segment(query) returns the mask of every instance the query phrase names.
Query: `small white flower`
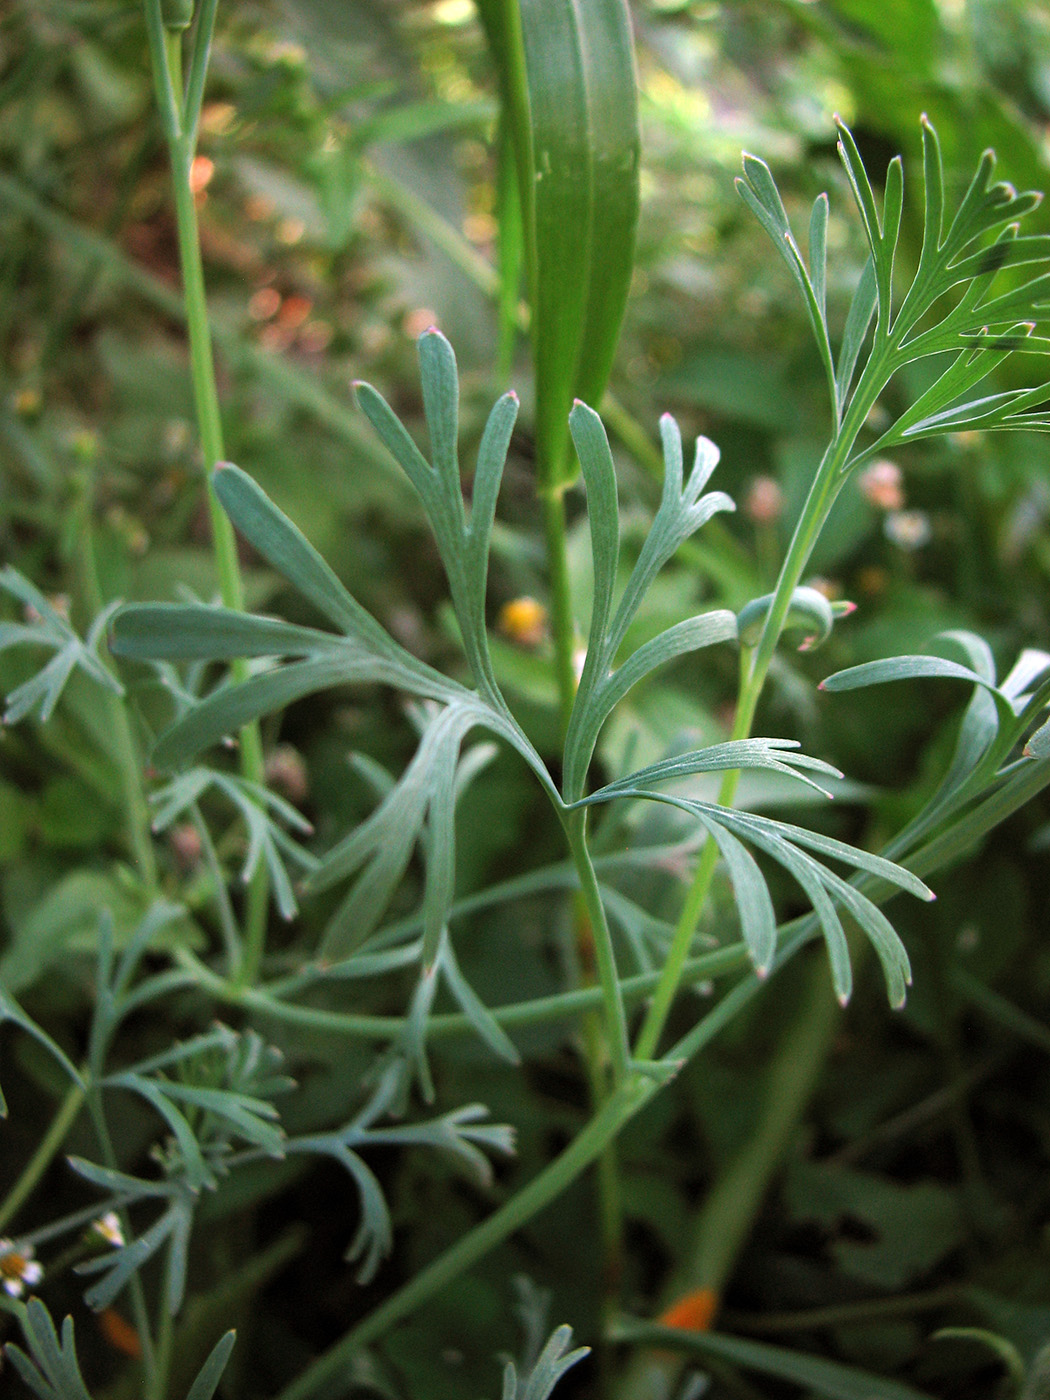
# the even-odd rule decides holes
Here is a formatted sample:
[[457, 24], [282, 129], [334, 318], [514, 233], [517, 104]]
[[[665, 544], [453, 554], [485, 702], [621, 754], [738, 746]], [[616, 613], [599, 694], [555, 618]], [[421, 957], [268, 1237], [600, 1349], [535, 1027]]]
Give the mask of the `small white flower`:
[[27, 1286], [32, 1288], [42, 1280], [43, 1269], [39, 1262], [35, 1260], [33, 1247], [29, 1244], [17, 1243], [5, 1238], [0, 1238], [0, 1285], [10, 1297], [21, 1297]]
[[104, 1241], [115, 1248], [122, 1247], [125, 1243], [123, 1231], [117, 1214], [112, 1210], [93, 1222], [92, 1229]]

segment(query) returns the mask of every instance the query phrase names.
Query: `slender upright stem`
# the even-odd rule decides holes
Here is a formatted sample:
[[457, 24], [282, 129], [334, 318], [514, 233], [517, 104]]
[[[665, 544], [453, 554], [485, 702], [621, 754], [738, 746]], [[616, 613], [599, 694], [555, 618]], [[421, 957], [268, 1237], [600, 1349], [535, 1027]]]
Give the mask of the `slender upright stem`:
[[[740, 692], [731, 738], [738, 740], [749, 738], [755, 714], [795, 590], [800, 582], [817, 539], [842, 484], [843, 471], [868, 412], [891, 372], [889, 357], [884, 355], [869, 360], [844, 418], [817, 471], [785, 557], [762, 632], [754, 652], [743, 656]], [[634, 1054], [640, 1059], [650, 1059], [654, 1054], [681, 981], [682, 971], [711, 885], [718, 858], [714, 841], [707, 839], [694, 878], [683, 904], [662, 975], [638, 1038]], [[734, 802], [741, 772], [735, 770], [725, 773], [719, 795], [719, 805], [728, 806]]]
[[[205, 0], [196, 21], [198, 26], [188, 92], [183, 97], [182, 34], [164, 29], [160, 0], [145, 0], [151, 59], [162, 124], [168, 142], [189, 345], [191, 375], [205, 475], [205, 487], [219, 590], [224, 606], [242, 612], [245, 602], [233, 529], [218, 500], [212, 484], [213, 469], [225, 456], [195, 201], [191, 183], [199, 111], [216, 8], [215, 0]], [[248, 889], [244, 947], [239, 976], [246, 985], [257, 978], [263, 952], [268, 906], [268, 876], [261, 862]], [[244, 778], [259, 783], [264, 775], [262, 745], [257, 722], [240, 731], [240, 767]], [[234, 681], [244, 681], [248, 673], [246, 664], [240, 660], [231, 666]]]
[[628, 1078], [630, 1057], [626, 1018], [610, 932], [588, 847], [586, 827], [587, 808], [579, 808], [569, 813], [566, 826], [574, 860], [580, 880], [580, 889], [586, 912], [589, 936], [602, 994], [605, 1031], [615, 1084], [620, 1085]]
[[[143, 758], [133, 732], [125, 699], [106, 689], [105, 698], [113, 749], [121, 785], [127, 844], [144, 884], [152, 896], [158, 891], [158, 875], [148, 802], [144, 785]], [[80, 517], [77, 534], [82, 592], [89, 612], [96, 616], [103, 608], [95, 551], [92, 515], [92, 484], [90, 474], [84, 470], [75, 481], [76, 509]]]
[[307, 1400], [340, 1374], [352, 1357], [402, 1319], [413, 1312], [563, 1192], [601, 1153], [625, 1124], [657, 1090], [657, 1083], [634, 1076], [618, 1089], [569, 1146], [517, 1194], [414, 1277], [313, 1362], [278, 1396], [277, 1400]]
[[80, 1085], [74, 1083], [68, 1089], [47, 1130], [30, 1159], [0, 1205], [0, 1231], [4, 1230], [33, 1191], [62, 1146], [84, 1103], [85, 1091]]
[[[156, 1359], [142, 1282], [139, 1272], [134, 1272], [128, 1285], [134, 1322], [142, 1351], [142, 1364], [146, 1394], [153, 1400], [155, 1393]], [[115, 1172], [119, 1167], [104, 1111], [101, 1092], [93, 1075], [88, 1091], [86, 1103], [96, 1134], [104, 1164]], [[125, 1209], [117, 1208], [125, 1238], [130, 1239], [135, 1236]]]

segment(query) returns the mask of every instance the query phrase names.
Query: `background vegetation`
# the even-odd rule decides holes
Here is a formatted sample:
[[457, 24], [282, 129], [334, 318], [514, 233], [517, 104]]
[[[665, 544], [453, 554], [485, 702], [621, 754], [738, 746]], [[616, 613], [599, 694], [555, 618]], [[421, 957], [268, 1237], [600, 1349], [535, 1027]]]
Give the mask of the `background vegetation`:
[[[358, 1357], [349, 1394], [457, 1400], [498, 1390], [497, 1353], [520, 1353], [515, 1307], [545, 1336], [536, 1289], [551, 1290], [550, 1317], [593, 1346], [613, 1312], [646, 1319], [710, 1283], [721, 1332], [877, 1373], [890, 1397], [1006, 1394], [1050, 1334], [1047, 811], [1044, 798], [1012, 817], [970, 858], [937, 877], [935, 906], [899, 899], [892, 912], [916, 970], [906, 1009], [890, 1014], [874, 958], [857, 958], [855, 996], [842, 1013], [816, 955], [798, 958], [624, 1131], [617, 1147], [623, 1247], [609, 1250], [589, 1175]], [[552, 642], [503, 605], [549, 595], [535, 469], [529, 351], [502, 282], [494, 65], [470, 0], [249, 3], [221, 5], [193, 177], [217, 351], [226, 452], [289, 514], [359, 600], [414, 654], [455, 673], [460, 653], [441, 563], [418, 502], [352, 402], [351, 382], [373, 382], [413, 429], [423, 423], [415, 339], [436, 323], [459, 358], [464, 459], [472, 459], [491, 401], [512, 385], [523, 399], [502, 489], [488, 596], [496, 673], [541, 753], [559, 748]], [[1018, 190], [1050, 181], [1050, 15], [1023, 0], [747, 0], [729, 5], [650, 0], [632, 5], [641, 96], [641, 213], [631, 294], [604, 410], [615, 452], [625, 539], [639, 542], [660, 498], [656, 419], [666, 409], [722, 448], [715, 485], [739, 503], [680, 552], [648, 596], [635, 641], [709, 607], [739, 608], [771, 586], [828, 431], [824, 372], [789, 276], [732, 186], [744, 148], [769, 161], [797, 227], [820, 190], [830, 191], [828, 318], [837, 337], [867, 253], [835, 149], [834, 113], [845, 118], [872, 173], [903, 151], [908, 189], [900, 261], [914, 269], [921, 240], [920, 113], [937, 125], [953, 199], [988, 145]], [[101, 603], [213, 595], [167, 160], [139, 7], [120, 0], [14, 0], [0, 19], [0, 553], [83, 629]], [[1050, 648], [1050, 444], [1036, 433], [966, 433], [910, 445], [844, 489], [812, 564], [830, 594], [859, 605], [816, 655], [779, 651], [755, 732], [793, 738], [849, 775], [832, 810], [778, 774], [748, 773], [738, 801], [876, 851], [920, 808], [951, 753], [962, 702], [947, 680], [826, 697], [814, 684], [841, 667], [925, 647], [939, 630], [967, 627], [987, 638], [1004, 673], [1024, 647]], [[516, 1133], [516, 1155], [470, 1177], [453, 1158], [392, 1141], [369, 1154], [394, 1219], [393, 1254], [363, 1286], [342, 1257], [358, 1226], [358, 1199], [340, 1165], [292, 1157], [229, 1179], [202, 1204], [190, 1256], [190, 1301], [176, 1323], [171, 1395], [181, 1395], [222, 1330], [240, 1329], [225, 1383], [231, 1396], [274, 1395], [319, 1352], [539, 1172], [588, 1120], [592, 1106], [579, 1025], [563, 1020], [514, 1032], [525, 1066], [511, 1069], [475, 1039], [445, 1038], [431, 1060], [440, 1111], [480, 1101]], [[144, 913], [131, 877], [117, 731], [88, 678], [75, 676], [49, 724], [10, 725], [0, 739], [1, 981], [75, 1061], [84, 1052], [103, 906], [121, 943]], [[311, 696], [264, 725], [270, 787], [306, 816], [322, 852], [375, 807], [377, 763], [400, 774], [418, 741], [412, 718], [388, 689]], [[489, 1007], [559, 991], [577, 976], [572, 906], [562, 889], [540, 888], [513, 903], [469, 911], [456, 925], [461, 971]], [[729, 648], [692, 656], [637, 691], [602, 732], [596, 764], [604, 777], [728, 737], [737, 676]], [[565, 859], [560, 831], [515, 756], [500, 750], [458, 807], [457, 899]], [[600, 834], [626, 965], [644, 971], [679, 903], [692, 849], [675, 813], [635, 809]], [[286, 1127], [304, 1135], [352, 1115], [375, 1047], [245, 1006], [221, 1014], [282, 1049], [299, 1088], [282, 1108]], [[610, 1367], [609, 1347], [563, 1380], [558, 1394], [639, 1400], [679, 1384], [688, 1396], [822, 1395], [817, 1372], [754, 1377], [754, 1353], [706, 1352], [683, 1382], [659, 1356]], [[7, 1029], [0, 1182], [17, 1182], [66, 1089], [36, 1042]], [[122, 1304], [91, 1320], [69, 1255], [44, 1250], [50, 1312], [76, 1315], [83, 1371], [96, 1395], [136, 1394]], [[198, 953], [214, 931], [208, 853], [182, 813], [157, 838], [159, 886], [189, 911], [169, 937]], [[127, 1063], [203, 1031], [220, 1009], [187, 995], [128, 1020], [121, 1051]], [[91, 1200], [63, 1157], [96, 1152], [86, 1116], [16, 1217], [21, 1233]], [[270, 973], [295, 970], [336, 904], [326, 894], [269, 923]], [[396, 970], [380, 980], [314, 992], [311, 1007], [401, 1016], [415, 983]], [[296, 621], [313, 621], [276, 573], [246, 549], [242, 561], [248, 605]], [[141, 1172], [157, 1122], [128, 1094], [113, 1125], [121, 1168]], [[228, 801], [204, 797], [222, 868], [239, 872], [245, 840]], [[591, 564], [581, 492], [567, 496], [571, 585], [587, 599]], [[167, 718], [154, 688], [128, 671], [140, 740]], [[701, 933], [723, 943], [733, 893], [716, 883]], [[8, 693], [33, 673], [33, 657], [15, 648], [0, 655], [0, 684]], [[626, 840], [669, 847], [661, 868], [616, 864]], [[917, 368], [873, 414], [896, 414], [929, 382]], [[392, 914], [411, 915], [421, 888], [413, 866]], [[674, 1024], [684, 1034], [711, 991], [678, 1004]], [[785, 917], [797, 907], [771, 876]], [[694, 789], [714, 800], [716, 774]]]

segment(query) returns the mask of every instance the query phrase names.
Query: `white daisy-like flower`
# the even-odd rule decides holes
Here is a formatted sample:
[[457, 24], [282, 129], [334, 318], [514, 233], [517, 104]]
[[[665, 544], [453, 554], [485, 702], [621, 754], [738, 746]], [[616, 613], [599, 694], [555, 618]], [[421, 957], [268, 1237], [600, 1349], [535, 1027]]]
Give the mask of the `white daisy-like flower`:
[[35, 1259], [32, 1245], [14, 1242], [6, 1238], [0, 1238], [0, 1286], [11, 1297], [21, 1297], [27, 1287], [31, 1288], [39, 1284], [43, 1276], [43, 1269], [40, 1263]]
[[123, 1231], [117, 1214], [113, 1211], [109, 1211], [93, 1222], [92, 1229], [104, 1241], [115, 1248], [122, 1247], [125, 1243]]

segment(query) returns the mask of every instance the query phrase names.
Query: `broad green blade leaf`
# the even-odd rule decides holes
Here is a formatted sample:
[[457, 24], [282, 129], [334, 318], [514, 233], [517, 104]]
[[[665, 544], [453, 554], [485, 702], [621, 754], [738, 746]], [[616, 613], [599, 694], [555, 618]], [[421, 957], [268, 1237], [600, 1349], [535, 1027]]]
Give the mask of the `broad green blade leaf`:
[[485, 0], [481, 7], [496, 58], [513, 131], [528, 250], [536, 388], [536, 425], [540, 478], [546, 490], [572, 480], [566, 425], [573, 398], [599, 403], [609, 373], [630, 284], [639, 196], [639, 146], [636, 87], [630, 15], [625, 0]]
[[911, 1387], [856, 1368], [769, 1344], [712, 1332], [694, 1332], [648, 1324], [626, 1324], [616, 1328], [613, 1339], [642, 1345], [666, 1347], [690, 1352], [699, 1357], [708, 1356], [719, 1358], [753, 1371], [801, 1386], [810, 1394], [829, 1400], [930, 1400], [929, 1396]]
[[963, 651], [973, 669], [989, 685], [995, 686], [996, 671], [993, 653], [987, 642], [979, 635], [966, 629], [950, 629], [937, 634], [935, 641], [939, 644], [949, 642]]
[[343, 643], [342, 637], [314, 629], [296, 626], [280, 620], [218, 608], [194, 605], [147, 605], [128, 605], [115, 615], [112, 627], [111, 649], [117, 654], [138, 659], [205, 660], [227, 660], [245, 657], [304, 655], [327, 651]]

